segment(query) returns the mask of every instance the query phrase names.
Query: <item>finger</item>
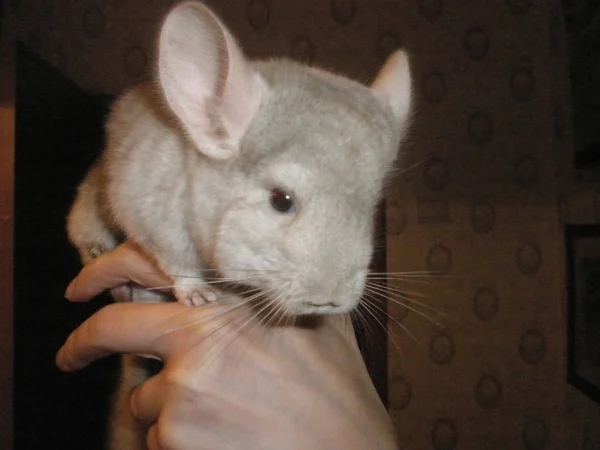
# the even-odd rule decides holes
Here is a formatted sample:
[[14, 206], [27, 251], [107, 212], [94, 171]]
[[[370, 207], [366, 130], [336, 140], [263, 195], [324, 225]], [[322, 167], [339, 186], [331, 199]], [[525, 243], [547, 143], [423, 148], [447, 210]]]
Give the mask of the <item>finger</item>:
[[130, 402], [131, 409], [134, 416], [143, 423], [148, 425], [157, 421], [158, 416], [164, 405], [164, 397], [165, 391], [163, 379], [159, 374], [144, 382], [134, 389], [131, 395]]
[[84, 267], [74, 280], [69, 284], [65, 293], [65, 297], [72, 301], [86, 301], [106, 290], [120, 286], [131, 281], [146, 287], [163, 287], [172, 284], [171, 280], [158, 269], [150, 257], [143, 252], [137, 245], [131, 242], [126, 242], [110, 252], [103, 254]]
[[172, 436], [172, 431], [170, 436], [165, 435], [165, 426], [158, 423], [156, 423], [150, 427], [147, 435], [146, 444], [149, 450], [173, 450], [177, 448], [194, 448], [200, 450], [204, 448], [199, 446], [198, 442], [186, 442], [184, 446], [174, 444], [168, 441]]
[[218, 330], [233, 323], [229, 315], [239, 313], [221, 305], [213, 304], [200, 307], [188, 307], [177, 302], [167, 303], [115, 303], [104, 307], [88, 319], [73, 332], [58, 352], [56, 358], [56, 363], [61, 370], [68, 371], [79, 370], [90, 363], [111, 353], [145, 354], [157, 357], [166, 363], [170, 356], [186, 351], [187, 347], [196, 345], [204, 341]]
[[154, 425], [150, 427], [150, 428], [147, 435], [146, 443], [149, 450], [164, 450], [164, 449], [159, 443], [157, 427], [157, 425]]
[[190, 308], [176, 302], [169, 303], [117, 303], [106, 306], [89, 318], [72, 333], [57, 354], [56, 363], [63, 371], [73, 371], [84, 367], [93, 361], [112, 353], [125, 353], [148, 354], [160, 357], [164, 360], [166, 355], [172, 350], [169, 346], [173, 339], [168, 339], [174, 330], [184, 328], [190, 324], [199, 324], [206, 313], [203, 308]]

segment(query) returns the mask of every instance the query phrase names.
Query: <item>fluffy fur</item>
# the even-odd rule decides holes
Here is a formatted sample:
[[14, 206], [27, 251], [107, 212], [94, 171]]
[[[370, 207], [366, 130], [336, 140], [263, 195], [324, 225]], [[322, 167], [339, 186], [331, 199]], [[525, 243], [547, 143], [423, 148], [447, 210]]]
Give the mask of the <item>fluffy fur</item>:
[[[107, 123], [107, 148], [80, 186], [68, 220], [68, 234], [86, 264], [98, 253], [112, 248], [125, 238], [135, 241], [155, 257], [162, 270], [173, 277], [175, 297], [189, 304], [200, 304], [213, 298], [203, 279], [203, 269], [214, 269], [223, 277], [244, 280], [244, 284], [269, 291], [283, 313], [290, 315], [346, 313], [356, 307], [362, 293], [372, 251], [373, 218], [385, 178], [394, 161], [408, 122], [411, 84], [407, 56], [402, 52], [393, 53], [370, 88], [332, 73], [284, 60], [254, 62], [247, 60], [227, 29], [204, 4], [186, 1], [172, 9], [163, 23], [158, 48], [158, 75], [155, 83], [142, 85], [124, 94], [115, 104]], [[289, 213], [276, 212], [270, 204], [270, 192], [277, 187], [292, 195], [296, 211]], [[153, 294], [140, 292], [136, 300], [160, 300]], [[112, 444], [125, 449], [127, 444]]]

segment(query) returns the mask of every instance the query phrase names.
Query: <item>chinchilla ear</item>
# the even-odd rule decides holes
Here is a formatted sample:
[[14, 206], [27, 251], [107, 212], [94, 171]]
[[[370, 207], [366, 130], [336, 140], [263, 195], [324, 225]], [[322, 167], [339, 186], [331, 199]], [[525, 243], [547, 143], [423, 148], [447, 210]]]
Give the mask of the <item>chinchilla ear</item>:
[[192, 0], [175, 6], [167, 16], [163, 24], [159, 39], [158, 66], [159, 80], [169, 106], [179, 119], [188, 135], [201, 152], [210, 158], [225, 159], [236, 156], [239, 150], [239, 145], [259, 107], [263, 83], [260, 77], [250, 66], [231, 34], [211, 10], [201, 3]]
[[411, 105], [411, 79], [408, 55], [400, 50], [396, 50], [386, 61], [377, 76], [371, 87], [375, 95], [387, 103], [391, 108], [398, 121], [399, 126], [405, 127], [409, 117]]

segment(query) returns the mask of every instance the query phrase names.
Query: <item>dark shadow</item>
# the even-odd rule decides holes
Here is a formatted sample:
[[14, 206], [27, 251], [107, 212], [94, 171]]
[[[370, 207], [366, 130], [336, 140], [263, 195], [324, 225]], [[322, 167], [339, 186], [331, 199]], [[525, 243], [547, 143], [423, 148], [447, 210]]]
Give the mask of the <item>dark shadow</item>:
[[102, 449], [108, 403], [116, 377], [116, 358], [108, 358], [79, 373], [66, 374], [57, 369], [54, 363], [55, 354], [70, 332], [108, 299], [98, 299], [89, 304], [71, 304], [62, 297], [67, 284], [80, 268], [78, 256], [66, 239], [65, 218], [75, 192], [75, 187], [103, 145], [102, 126], [106, 112], [105, 106], [91, 98], [52, 67], [37, 57], [24, 46], [19, 44], [17, 51], [15, 201], [15, 398], [15, 449]]

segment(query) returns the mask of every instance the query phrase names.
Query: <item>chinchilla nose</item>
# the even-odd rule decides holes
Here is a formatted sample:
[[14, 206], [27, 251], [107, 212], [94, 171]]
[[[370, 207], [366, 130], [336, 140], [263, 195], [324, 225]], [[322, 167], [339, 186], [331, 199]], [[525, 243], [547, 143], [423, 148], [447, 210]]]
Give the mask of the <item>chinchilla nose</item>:
[[341, 306], [337, 303], [332, 302], [330, 301], [326, 301], [329, 299], [325, 298], [322, 298], [318, 300], [323, 300], [323, 302], [313, 301], [306, 301], [302, 302], [302, 305], [309, 307], [324, 308], [335, 308]]

